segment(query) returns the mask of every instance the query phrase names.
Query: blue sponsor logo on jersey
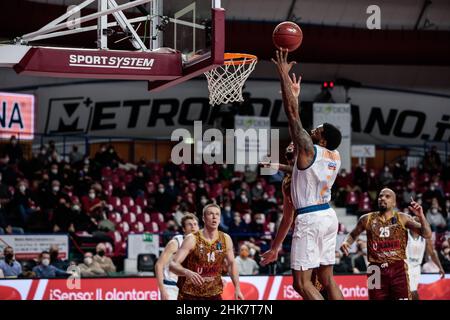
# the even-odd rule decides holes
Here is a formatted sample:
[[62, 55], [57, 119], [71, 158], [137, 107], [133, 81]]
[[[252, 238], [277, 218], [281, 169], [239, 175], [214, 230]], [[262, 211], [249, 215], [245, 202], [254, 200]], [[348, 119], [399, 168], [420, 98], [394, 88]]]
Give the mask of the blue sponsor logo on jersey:
[[337, 164], [334, 162], [329, 162], [328, 165], [328, 169], [331, 170], [336, 170]]

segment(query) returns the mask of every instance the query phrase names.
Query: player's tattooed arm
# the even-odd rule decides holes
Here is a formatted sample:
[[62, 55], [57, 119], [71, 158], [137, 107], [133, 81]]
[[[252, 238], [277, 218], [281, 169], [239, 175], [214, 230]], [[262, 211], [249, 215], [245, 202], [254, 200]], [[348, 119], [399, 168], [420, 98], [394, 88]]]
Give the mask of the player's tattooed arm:
[[360, 234], [366, 230], [366, 226], [369, 214], [364, 214], [366, 215], [361, 216], [356, 226], [347, 236], [340, 248], [342, 252], [346, 255], [348, 255], [351, 246], [357, 239]]
[[[292, 90], [292, 85], [293, 81], [288, 74], [295, 62], [287, 62], [288, 51], [285, 50], [281, 51], [276, 50], [276, 60], [272, 59], [272, 61], [276, 64], [280, 79], [282, 92], [283, 104], [288, 120], [290, 135], [298, 151], [298, 161], [301, 168], [309, 166], [314, 156], [314, 148], [312, 140], [310, 136], [303, 126], [299, 114], [299, 108], [298, 97], [295, 96]], [[300, 85], [300, 77], [298, 83]]]

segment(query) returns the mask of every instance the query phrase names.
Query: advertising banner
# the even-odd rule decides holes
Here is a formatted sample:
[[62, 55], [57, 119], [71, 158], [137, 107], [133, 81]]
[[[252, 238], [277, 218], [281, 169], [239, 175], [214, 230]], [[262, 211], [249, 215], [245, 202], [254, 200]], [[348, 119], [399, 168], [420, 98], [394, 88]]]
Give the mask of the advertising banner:
[[[139, 278], [96, 278], [80, 279], [79, 286], [74, 288], [70, 283], [71, 279], [34, 279], [0, 280], [0, 300], [159, 300], [160, 296], [157, 284], [156, 278], [143, 277]], [[246, 300], [302, 300], [293, 288], [291, 276], [240, 276], [240, 282], [241, 290]], [[422, 300], [450, 300], [450, 274], [446, 275], [445, 279], [440, 279], [439, 275], [422, 274], [417, 292]], [[334, 277], [346, 300], [368, 300], [367, 279], [366, 275], [339, 275]], [[223, 277], [224, 285], [223, 299], [230, 300], [234, 298], [234, 287], [229, 277]]]
[[15, 256], [17, 260], [26, 259], [35, 259], [43, 251], [48, 251], [52, 245], [57, 245], [59, 249], [59, 257], [62, 259], [68, 259], [69, 247], [69, 241], [67, 235], [50, 234], [46, 235], [33, 234], [31, 235], [0, 235], [0, 252], [7, 246], [10, 246], [14, 248]]

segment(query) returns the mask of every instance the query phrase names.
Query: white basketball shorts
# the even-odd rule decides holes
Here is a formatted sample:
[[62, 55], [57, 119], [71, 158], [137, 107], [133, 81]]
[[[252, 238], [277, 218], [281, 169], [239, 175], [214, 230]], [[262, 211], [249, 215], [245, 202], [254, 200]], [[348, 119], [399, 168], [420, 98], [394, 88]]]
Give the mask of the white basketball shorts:
[[410, 291], [417, 291], [418, 285], [420, 280], [421, 272], [421, 266], [419, 265], [414, 266], [408, 265], [408, 269], [409, 281]]
[[335, 265], [336, 238], [338, 229], [338, 220], [334, 209], [330, 208], [329, 209], [302, 214], [296, 215], [295, 224], [293, 235], [291, 251], [291, 268], [294, 270], [306, 270], [316, 268], [322, 265]]

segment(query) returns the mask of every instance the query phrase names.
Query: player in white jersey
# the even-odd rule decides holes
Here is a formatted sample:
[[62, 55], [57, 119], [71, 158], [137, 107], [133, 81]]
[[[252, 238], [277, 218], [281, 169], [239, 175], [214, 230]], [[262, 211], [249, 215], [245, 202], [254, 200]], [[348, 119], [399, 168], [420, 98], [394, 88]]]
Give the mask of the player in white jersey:
[[[293, 287], [304, 299], [313, 300], [320, 300], [324, 298], [311, 281], [312, 273], [316, 268], [320, 282], [327, 291], [328, 299], [336, 300], [344, 298], [333, 277], [333, 267], [335, 260], [336, 237], [338, 229], [338, 222], [335, 211], [328, 205], [331, 198], [331, 188], [334, 182], [341, 163], [339, 153], [336, 149], [339, 145], [342, 137], [340, 131], [333, 125], [326, 123], [317, 127], [309, 133], [303, 127], [299, 114], [299, 105], [298, 100], [292, 89], [292, 83], [300, 83], [301, 78], [297, 81], [294, 73], [292, 80], [289, 74], [294, 62], [287, 63], [287, 50], [277, 51], [277, 60], [271, 59], [276, 64], [281, 82], [284, 108], [288, 119], [290, 135], [295, 147], [295, 161], [292, 172], [291, 191], [291, 197], [296, 215], [291, 251], [291, 265], [294, 281]], [[276, 260], [276, 252], [277, 248], [273, 248], [263, 256], [266, 264]]]
[[177, 283], [178, 277], [173, 273], [169, 271], [169, 265], [173, 257], [181, 245], [185, 236], [191, 233], [197, 232], [199, 230], [198, 219], [195, 215], [188, 213], [181, 219], [181, 223], [184, 235], [175, 235], [167, 244], [164, 250], [160, 256], [155, 266], [155, 271], [161, 296], [161, 300], [177, 300], [178, 296], [178, 291]]
[[[441, 278], [445, 278], [445, 272], [438, 257], [437, 253], [433, 246], [432, 239], [425, 239], [417, 233], [412, 230], [408, 231], [408, 241], [406, 250], [407, 258], [409, 281], [409, 285], [413, 300], [419, 300], [419, 295], [417, 290], [421, 274], [421, 266], [425, 251], [429, 257], [430, 256], [432, 260], [438, 267]], [[414, 220], [418, 221], [418, 218], [414, 217]]]

